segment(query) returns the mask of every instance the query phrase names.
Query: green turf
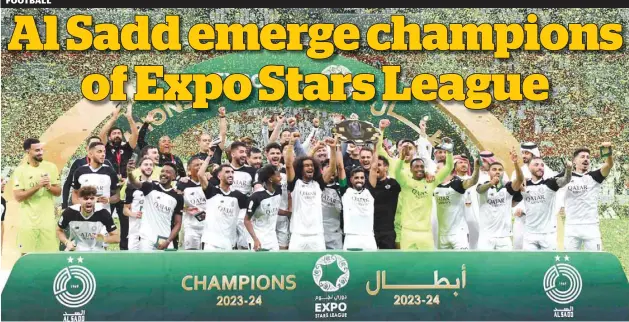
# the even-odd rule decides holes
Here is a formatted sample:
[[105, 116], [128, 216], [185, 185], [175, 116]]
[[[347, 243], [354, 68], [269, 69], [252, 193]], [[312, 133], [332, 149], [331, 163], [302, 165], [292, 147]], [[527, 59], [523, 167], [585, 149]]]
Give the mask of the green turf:
[[600, 225], [604, 250], [613, 254], [618, 257], [628, 278], [629, 278], [629, 218], [623, 218], [621, 219], [602, 219]]

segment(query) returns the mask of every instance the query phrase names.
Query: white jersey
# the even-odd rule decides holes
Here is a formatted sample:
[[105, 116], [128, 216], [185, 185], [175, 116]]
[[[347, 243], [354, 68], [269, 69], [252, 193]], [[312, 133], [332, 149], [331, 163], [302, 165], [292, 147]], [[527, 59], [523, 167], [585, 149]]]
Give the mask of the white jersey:
[[[144, 206], [145, 198], [144, 193], [140, 190], [136, 189], [132, 189], [131, 186], [128, 186], [127, 191], [131, 188], [133, 192], [126, 194], [127, 198], [127, 204], [131, 204], [131, 212], [135, 213], [144, 211]], [[133, 217], [129, 217], [129, 227], [128, 236], [136, 236], [140, 234], [141, 218]]]
[[204, 221], [204, 228], [202, 238], [202, 242], [208, 245], [224, 249], [232, 249], [236, 242], [237, 221], [239, 212], [247, 207], [247, 197], [239, 191], [233, 190], [226, 192], [219, 188], [209, 185], [204, 192], [207, 199], [206, 206], [206, 217]]
[[556, 178], [542, 179], [536, 182], [529, 180], [526, 182], [526, 186], [523, 192], [521, 192], [526, 210], [525, 232], [537, 234], [556, 232], [556, 223], [554, 215], [554, 208], [557, 192], [559, 189]]
[[243, 166], [239, 168], [234, 168], [233, 183], [231, 187], [231, 190], [239, 191], [247, 196], [251, 195], [255, 181], [256, 176], [257, 172], [256, 168], [248, 166]]
[[[274, 192], [270, 192], [266, 189], [258, 192], [254, 192], [249, 199], [249, 204], [247, 210], [247, 215], [251, 220], [255, 234], [261, 244], [261, 248], [266, 249], [275, 249], [279, 248], [278, 240], [276, 232], [276, 225], [281, 202], [281, 191], [280, 186], [277, 186]], [[253, 238], [248, 242], [253, 244]]]
[[288, 210], [288, 189], [287, 176], [285, 172], [285, 168], [284, 168], [280, 171], [281, 179], [281, 198], [280, 209], [283, 210]]
[[322, 212], [324, 232], [329, 233], [336, 232], [340, 230], [341, 218], [340, 216], [343, 209], [338, 183], [336, 183], [327, 185], [325, 189], [322, 193]]
[[[113, 169], [107, 165], [103, 164], [99, 168], [95, 169], [88, 164], [80, 167], [73, 173], [73, 189], [78, 190], [84, 186], [92, 186], [96, 188], [97, 192], [97, 197], [103, 196], [109, 198], [116, 193], [118, 181], [117, 175]], [[111, 213], [110, 204], [97, 203], [97, 205], [105, 209]]]
[[373, 236], [374, 216], [374, 206], [373, 187], [367, 182], [362, 190], [359, 191], [351, 187], [341, 187], [343, 210], [344, 230], [345, 234], [368, 236]]
[[582, 175], [573, 171], [571, 181], [566, 187], [565, 202], [566, 224], [574, 225], [577, 224], [598, 224], [599, 220], [598, 207], [598, 197], [600, 193], [602, 184], [605, 179], [600, 170], [591, 171]]
[[468, 231], [465, 216], [466, 204], [466, 191], [463, 186], [463, 181], [458, 177], [454, 177], [448, 184], [439, 184], [433, 193], [434, 198], [436, 205], [436, 211], [438, 220], [439, 232], [439, 236], [448, 236], [462, 234], [467, 234]]
[[182, 225], [185, 230], [194, 229], [202, 230], [204, 227], [204, 222], [197, 219], [194, 215], [202, 211], [205, 211], [207, 199], [200, 183], [190, 180], [186, 183], [178, 182], [177, 187], [178, 191], [183, 191], [184, 208], [184, 212], [182, 220]]
[[141, 190], [145, 197], [143, 214], [141, 219], [140, 236], [142, 238], [155, 243], [160, 239], [167, 239], [171, 233], [171, 224], [175, 215], [181, 215], [183, 208], [183, 198], [172, 188], [167, 189], [157, 182], [142, 182]]
[[103, 241], [98, 241], [96, 235], [103, 231], [109, 233], [117, 229], [109, 212], [104, 209], [96, 210], [88, 217], [84, 217], [81, 212], [81, 205], [77, 204], [69, 207], [64, 210], [58, 222], [60, 228], [69, 230], [69, 238], [76, 244], [76, 251], [105, 251]]
[[293, 210], [290, 225], [290, 229], [291, 233], [305, 235], [315, 235], [324, 233], [323, 227], [322, 210], [322, 190], [318, 182], [312, 181], [306, 183], [300, 179], [296, 179], [291, 183], [289, 183], [289, 190], [292, 191], [292, 204]]
[[512, 201], [522, 201], [522, 195], [512, 189], [511, 182], [509, 182], [498, 190], [493, 186], [488, 189], [485, 193], [479, 193], [479, 217], [480, 235], [487, 237], [507, 237], [511, 236], [511, 215]]

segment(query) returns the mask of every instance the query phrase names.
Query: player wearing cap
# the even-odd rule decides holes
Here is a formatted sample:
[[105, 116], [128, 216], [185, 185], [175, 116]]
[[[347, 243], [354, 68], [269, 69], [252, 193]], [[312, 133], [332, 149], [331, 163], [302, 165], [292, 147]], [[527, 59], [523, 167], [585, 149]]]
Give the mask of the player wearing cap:
[[[438, 249], [469, 249], [468, 229], [465, 218], [466, 204], [466, 193], [468, 189], [476, 185], [479, 177], [479, 160], [476, 160], [473, 176], [468, 179], [464, 179], [458, 176], [453, 173], [447, 176], [443, 182], [438, 185], [433, 194], [436, 202], [436, 211], [439, 229], [438, 234]], [[438, 172], [445, 166], [445, 161], [439, 161], [437, 167]]]
[[573, 161], [576, 169], [572, 176], [571, 182], [567, 185], [565, 201], [565, 205], [566, 219], [564, 237], [564, 247], [566, 251], [584, 250], [589, 251], [599, 251], [603, 250], [599, 224], [598, 199], [603, 181], [608, 177], [613, 166], [612, 147], [611, 142], [605, 142], [601, 144], [601, 150], [609, 150], [602, 167], [597, 170], [589, 171], [591, 165], [590, 156], [590, 150], [586, 148], [577, 149], [574, 153], [574, 157]]
[[244, 224], [250, 236], [248, 242], [251, 249], [257, 251], [261, 249], [270, 250], [279, 250], [278, 240], [276, 230], [278, 216], [282, 198], [281, 181], [281, 177], [280, 173], [274, 165], [265, 165], [258, 173], [258, 181], [262, 183], [265, 190], [254, 192], [249, 199], [246, 217], [244, 220]]
[[[102, 208], [96, 211], [96, 201], [97, 189], [92, 186], [83, 186], [78, 191], [79, 199], [79, 203], [65, 209], [61, 215], [57, 227], [56, 234], [62, 244], [66, 245], [65, 250], [70, 251], [74, 250], [81, 251], [105, 251], [104, 243], [120, 243], [120, 236], [110, 213], [106, 210]], [[70, 239], [66, 237], [64, 230], [69, 228]], [[108, 234], [105, 236], [100, 232], [104, 230]]]
[[479, 197], [479, 217], [480, 235], [478, 245], [478, 249], [483, 250], [512, 250], [511, 229], [512, 225], [511, 218], [511, 208], [523, 199], [520, 191], [523, 180], [522, 172], [520, 168], [518, 157], [513, 148], [510, 153], [512, 161], [516, 170], [516, 179], [503, 184], [504, 166], [499, 162], [495, 161], [489, 165], [489, 180], [476, 186]]
[[523, 240], [523, 250], [556, 250], [557, 246], [557, 229], [555, 213], [555, 204], [558, 190], [566, 185], [570, 182], [572, 170], [572, 163], [568, 160], [563, 177], [552, 177], [544, 180], [544, 163], [542, 159], [538, 157], [533, 157], [529, 162], [529, 171], [531, 177], [522, 188], [521, 192], [527, 215]]
[[[513, 226], [513, 241], [514, 249], [522, 249], [524, 236], [526, 217], [527, 212], [525, 206], [525, 202], [521, 202], [513, 208], [514, 221]], [[520, 148], [523, 162], [521, 168], [524, 178], [524, 185], [532, 177], [529, 168], [530, 163], [533, 158], [540, 158], [541, 156], [538, 146], [532, 142], [526, 142], [521, 144]], [[563, 198], [565, 198], [565, 193], [564, 189], [560, 189], [555, 200], [555, 209], [552, 220], [556, 223], [557, 221], [556, 215], [563, 205]], [[544, 174], [543, 179], [549, 179], [559, 174], [544, 164]], [[511, 180], [514, 180], [516, 175], [514, 170], [511, 176]]]

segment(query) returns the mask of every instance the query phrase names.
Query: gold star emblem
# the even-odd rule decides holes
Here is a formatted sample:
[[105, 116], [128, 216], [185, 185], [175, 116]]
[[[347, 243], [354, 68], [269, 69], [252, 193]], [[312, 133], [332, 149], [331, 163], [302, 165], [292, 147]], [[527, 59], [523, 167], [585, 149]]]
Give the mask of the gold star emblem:
[[454, 294], [455, 297], [458, 297], [458, 292], [455, 291]]

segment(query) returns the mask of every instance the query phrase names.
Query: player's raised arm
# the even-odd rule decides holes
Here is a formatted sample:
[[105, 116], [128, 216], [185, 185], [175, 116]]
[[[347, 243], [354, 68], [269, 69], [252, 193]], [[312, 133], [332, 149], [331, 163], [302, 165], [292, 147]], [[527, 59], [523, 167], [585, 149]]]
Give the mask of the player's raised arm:
[[135, 177], [133, 173], [133, 171], [135, 168], [135, 160], [132, 159], [131, 158], [127, 164], [127, 183], [136, 189], [141, 189], [142, 185], [142, 182]]
[[514, 146], [510, 151], [510, 157], [515, 169], [516, 174], [516, 178], [512, 182], [512, 189], [515, 191], [521, 191], [522, 189], [522, 185], [524, 182], [524, 177], [519, 162], [519, 158], [516, 152]]
[[[125, 117], [126, 117], [131, 131], [131, 135], [128, 141], [129, 145], [133, 148], [135, 149], [137, 145], [139, 134], [139, 130], [135, 123], [135, 122], [132, 115], [132, 110], [133, 102], [132, 102], [130, 103], [129, 103], [126, 110]], [[107, 141], [102, 141], [105, 142]]]
[[290, 137], [288, 145], [285, 151], [284, 157], [286, 168], [287, 181], [290, 182], [294, 181], [295, 177], [294, 161], [295, 157], [294, 152], [294, 144], [298, 134], [293, 132]]
[[[330, 165], [327, 169], [323, 174], [323, 179], [326, 184], [331, 182], [335, 174], [336, 174], [337, 166], [336, 161], [337, 163], [337, 154], [335, 153], [331, 153], [330, 160]], [[337, 140], [336, 140], [332, 138], [326, 138], [325, 140], [325, 144], [330, 147], [331, 152], [332, 151], [336, 151], [337, 144]]]
[[206, 171], [213, 156], [214, 155], [209, 155], [213, 153], [210, 148], [209, 154], [200, 167], [197, 173], [199, 173], [197, 175], [201, 184], [202, 189], [205, 191], [209, 184], [209, 182], [206, 175]]
[[611, 142], [605, 142], [601, 144], [602, 147], [609, 148], [610, 152], [606, 159], [605, 158], [605, 162], [603, 165], [600, 170], [603, 177], [607, 177], [609, 174], [613, 166], [613, 159], [612, 146]]
[[118, 118], [120, 113], [120, 107], [116, 106], [113, 111], [112, 114], [111, 118], [106, 122], [99, 133], [100, 140], [104, 143], [108, 142], [108, 136], [110, 129], [111, 129]]
[[470, 178], [463, 181], [463, 188], [466, 190], [475, 185], [478, 183], [480, 171], [480, 159], [476, 158], [474, 158], [474, 170], [471, 177]]
[[218, 145], [218, 146], [223, 152], [225, 150], [225, 146], [227, 131], [227, 123], [225, 113], [226, 115], [226, 108], [222, 106], [218, 108], [219, 120], [219, 137], [221, 141]]
[[561, 188], [567, 185], [571, 181], [573, 165], [571, 161], [567, 160], [566, 159], [565, 166], [564, 175], [561, 177], [557, 179], [557, 185]]
[[[376, 158], [376, 162], [374, 165], [373, 161], [370, 167], [368, 177], [369, 183], [371, 187], [375, 188], [378, 182], [378, 167], [377, 156]], [[378, 134], [378, 141], [382, 140], [380, 138], [381, 134]]]

